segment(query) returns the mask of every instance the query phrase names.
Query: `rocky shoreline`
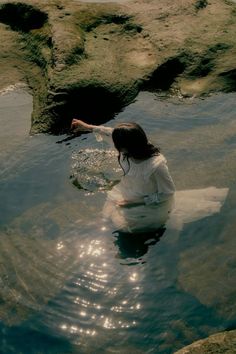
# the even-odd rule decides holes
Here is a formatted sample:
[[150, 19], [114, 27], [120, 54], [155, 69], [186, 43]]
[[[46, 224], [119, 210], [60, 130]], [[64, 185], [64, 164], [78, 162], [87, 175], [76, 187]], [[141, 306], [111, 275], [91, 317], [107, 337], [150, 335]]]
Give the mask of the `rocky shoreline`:
[[228, 331], [212, 335], [205, 339], [197, 341], [190, 345], [183, 348], [175, 353], [176, 354], [221, 354], [225, 353], [232, 354], [236, 353], [236, 330], [231, 330], [233, 331]]
[[188, 96], [206, 95], [212, 92], [221, 91], [229, 92], [236, 90], [235, 44], [236, 20], [236, 5], [229, 1], [185, 0], [180, 3], [166, 0], [136, 0], [121, 4], [113, 3], [82, 3], [77, 1], [61, 0], [42, 1], [34, 0], [0, 2], [0, 30], [2, 41], [0, 45], [1, 87], [18, 82], [26, 82], [33, 94], [34, 102], [31, 133], [43, 132], [60, 133], [66, 131], [73, 116], [77, 116], [92, 122], [102, 123], [110, 119], [126, 105], [133, 101], [140, 90], [148, 90]]

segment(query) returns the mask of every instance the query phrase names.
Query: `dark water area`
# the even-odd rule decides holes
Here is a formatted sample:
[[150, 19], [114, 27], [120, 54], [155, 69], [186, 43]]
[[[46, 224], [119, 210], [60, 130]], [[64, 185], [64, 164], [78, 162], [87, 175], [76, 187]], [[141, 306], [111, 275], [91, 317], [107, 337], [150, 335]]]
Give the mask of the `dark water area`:
[[[20, 89], [0, 96], [1, 147], [0, 160], [0, 323], [0, 353], [43, 353], [152, 353], [169, 354], [194, 341], [216, 332], [235, 327], [236, 311], [235, 295], [236, 291], [236, 265], [235, 240], [236, 192], [235, 183], [236, 161], [236, 111], [235, 94], [218, 94], [203, 100], [197, 99], [162, 99], [150, 93], [140, 93], [136, 101], [119, 114], [109, 123], [113, 125], [118, 121], [135, 121], [141, 124], [154, 142], [161, 146], [178, 189], [195, 189], [208, 187], [229, 188], [229, 194], [220, 212], [185, 225], [182, 230], [166, 228], [160, 231], [158, 235], [146, 234], [139, 238], [119, 235], [103, 221], [101, 212], [106, 196], [105, 191], [96, 187], [85, 190], [76, 188], [71, 177], [80, 150], [89, 155], [107, 148], [105, 143], [99, 143], [91, 133], [60, 143], [67, 136], [28, 135], [32, 102], [31, 96]], [[88, 157], [85, 183], [89, 184], [100, 170], [101, 164], [90, 166]], [[115, 158], [108, 162], [115, 168]], [[119, 178], [121, 171], [115, 171], [115, 175]]]

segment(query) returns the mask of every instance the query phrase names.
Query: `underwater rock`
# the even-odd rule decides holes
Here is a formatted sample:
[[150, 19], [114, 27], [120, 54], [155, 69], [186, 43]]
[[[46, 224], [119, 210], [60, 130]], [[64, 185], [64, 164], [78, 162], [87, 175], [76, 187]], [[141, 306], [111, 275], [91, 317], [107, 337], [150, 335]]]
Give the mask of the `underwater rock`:
[[[210, 235], [204, 225], [199, 226], [199, 233], [191, 234], [191, 229], [187, 235], [193, 241], [193, 245], [180, 254], [178, 282], [180, 287], [185, 291], [196, 297], [202, 304], [215, 310], [217, 314], [227, 321], [234, 321], [236, 314], [236, 305], [235, 301], [236, 291], [235, 287], [236, 281], [236, 274], [235, 270], [236, 266], [235, 247], [236, 242], [234, 237], [236, 225], [231, 223], [223, 226], [215, 224]], [[201, 238], [196, 246], [194, 242], [198, 237]], [[214, 238], [214, 244], [211, 244], [211, 237]], [[214, 233], [214, 229], [218, 227], [218, 231]], [[219, 235], [217, 240], [213, 234]]]
[[[72, 117], [80, 117], [91, 123], [99, 124], [109, 120], [126, 105], [133, 101], [140, 90], [180, 92], [184, 95], [200, 95], [215, 91], [235, 91], [235, 35], [236, 25], [235, 16], [236, 12], [234, 3], [218, 1], [211, 3], [205, 1], [185, 0], [180, 3], [161, 0], [138, 0], [120, 4], [116, 3], [84, 3], [77, 1], [62, 0], [44, 1], [34, 0], [10, 1], [0, 3], [0, 33], [3, 40], [0, 45], [1, 85], [12, 84], [20, 80], [27, 83], [33, 92], [34, 102], [31, 133], [42, 132], [62, 133], [68, 130]], [[219, 43], [217, 34], [221, 34]]]
[[[50, 203], [42, 203], [26, 211], [14, 219], [6, 228], [2, 227], [0, 230], [0, 270], [1, 274], [0, 281], [0, 319], [7, 325], [16, 325], [21, 323], [39, 311], [52, 299], [59, 293], [70, 275], [76, 262], [77, 255], [70, 250], [71, 242], [77, 242], [71, 237], [72, 227], [67, 225], [70, 218], [72, 224], [78, 217], [78, 204], [72, 202], [52, 207]], [[87, 210], [85, 206], [81, 208], [80, 217], [82, 212]], [[75, 234], [78, 238], [78, 231], [76, 228]]]
[[175, 353], [176, 354], [212, 354], [219, 353], [217, 354], [229, 353], [231, 354], [236, 353], [236, 330], [232, 330], [234, 331], [231, 331], [219, 333], [212, 335], [205, 339], [197, 341], [190, 345], [183, 348]]

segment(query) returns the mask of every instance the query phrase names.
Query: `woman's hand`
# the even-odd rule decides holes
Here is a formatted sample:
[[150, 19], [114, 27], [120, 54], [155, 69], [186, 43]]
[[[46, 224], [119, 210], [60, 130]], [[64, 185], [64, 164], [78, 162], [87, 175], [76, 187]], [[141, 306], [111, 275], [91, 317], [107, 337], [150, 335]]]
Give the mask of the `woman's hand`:
[[133, 200], [132, 201], [130, 200], [123, 200], [116, 203], [118, 205], [116, 206], [128, 208], [137, 206], [142, 205], [144, 205], [145, 204], [143, 199], [141, 198]]
[[76, 132], [82, 131], [83, 132], [89, 132], [93, 130], [93, 125], [88, 124], [81, 120], [75, 119], [73, 119], [71, 125], [71, 129]]

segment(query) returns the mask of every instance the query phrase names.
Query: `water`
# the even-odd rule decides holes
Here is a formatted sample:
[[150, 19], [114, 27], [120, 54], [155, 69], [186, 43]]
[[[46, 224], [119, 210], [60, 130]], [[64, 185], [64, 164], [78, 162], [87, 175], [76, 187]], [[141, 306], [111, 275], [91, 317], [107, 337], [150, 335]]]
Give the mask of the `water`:
[[[203, 100], [162, 100], [150, 93], [141, 93], [135, 101], [109, 123], [113, 126], [116, 121], [136, 121], [141, 124], [154, 141], [160, 145], [167, 159], [178, 189], [201, 188], [209, 186], [229, 187], [229, 195], [220, 213], [186, 225], [182, 231], [163, 229], [157, 238], [147, 234], [145, 239], [132, 238], [128, 239], [113, 233], [111, 226], [103, 224], [101, 210], [105, 200], [104, 177], [91, 161], [91, 149], [103, 152], [106, 146], [97, 142], [92, 134], [58, 144], [66, 136], [58, 137], [43, 135], [28, 137], [32, 101], [30, 95], [21, 90], [0, 96], [1, 141], [0, 256], [1, 285], [0, 290], [0, 353], [8, 353], [120, 353], [153, 353], [168, 354], [198, 339], [224, 329], [235, 327], [236, 306], [235, 301], [236, 268], [235, 241], [236, 190], [235, 186], [236, 148], [235, 94], [218, 94]], [[89, 161], [83, 163], [85, 177], [80, 190], [72, 183], [78, 170], [79, 156], [87, 156]], [[121, 175], [121, 171], [116, 170], [108, 178], [115, 179]], [[115, 158], [109, 161], [115, 169]], [[108, 170], [106, 158], [103, 167]]]

